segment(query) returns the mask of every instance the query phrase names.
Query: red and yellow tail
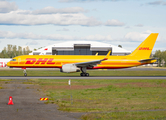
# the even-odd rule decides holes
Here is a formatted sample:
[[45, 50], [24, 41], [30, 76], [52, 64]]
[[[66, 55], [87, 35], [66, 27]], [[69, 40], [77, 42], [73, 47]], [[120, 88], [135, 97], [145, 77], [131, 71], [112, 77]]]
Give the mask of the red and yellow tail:
[[137, 48], [128, 56], [131, 56], [138, 59], [149, 59], [153, 48], [157, 38], [158, 34], [159, 33], [151, 33]]

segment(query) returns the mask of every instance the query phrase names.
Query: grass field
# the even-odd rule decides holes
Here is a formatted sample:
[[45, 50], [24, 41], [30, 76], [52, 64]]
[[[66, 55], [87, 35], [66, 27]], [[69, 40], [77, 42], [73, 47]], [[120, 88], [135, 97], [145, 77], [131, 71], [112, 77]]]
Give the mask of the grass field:
[[[59, 106], [59, 110], [71, 112], [82, 112], [87, 113], [80, 118], [86, 120], [104, 120], [117, 119], [122, 120], [120, 119], [131, 120], [135, 119], [142, 120], [154, 120], [152, 119], [161, 120], [166, 120], [166, 80], [136, 80], [138, 79], [128, 80], [124, 79], [118, 80], [91, 80], [71, 80], [71, 88], [68, 84], [68, 80], [61, 80], [39, 79], [28, 80], [28, 82], [24, 82], [24, 84], [32, 84], [39, 85], [41, 92], [44, 92], [49, 99], [45, 104], [56, 104]], [[98, 70], [89, 70], [90, 76], [166, 76], [166, 71], [159, 71], [155, 70], [151, 71], [123, 71], [113, 70], [109, 71], [102, 70], [104, 71]], [[49, 70], [27, 70], [28, 76], [79, 76], [80, 73], [66, 74], [68, 73], [60, 73], [59, 71]], [[23, 76], [23, 70], [0, 70], [0, 76]], [[11, 81], [5, 80], [0, 80], [0, 89], [4, 89], [1, 84], [6, 84]]]
[[44, 91], [49, 98], [49, 101], [45, 104], [53, 103], [51, 104], [56, 104], [59, 106], [59, 110], [67, 111], [72, 112], [88, 112], [81, 118], [84, 120], [112, 119], [140, 119], [166, 119], [166, 80], [135, 80], [137, 79], [131, 80], [91, 80], [71, 80], [71, 88], [68, 84], [68, 80], [46, 80], [36, 79], [34, 80], [30, 80], [27, 84], [37, 84], [41, 86], [42, 91]]
[[[129, 71], [113, 70], [88, 70], [90, 71], [86, 71], [91, 75], [89, 76], [166, 76], [166, 70], [160, 71], [156, 70], [150, 71]], [[60, 71], [54, 70], [27, 70], [28, 77], [29, 76], [80, 76], [80, 72], [76, 73], [61, 73]], [[23, 71], [24, 70], [16, 70], [8, 69], [6, 70], [0, 70], [0, 76], [24, 76]]]

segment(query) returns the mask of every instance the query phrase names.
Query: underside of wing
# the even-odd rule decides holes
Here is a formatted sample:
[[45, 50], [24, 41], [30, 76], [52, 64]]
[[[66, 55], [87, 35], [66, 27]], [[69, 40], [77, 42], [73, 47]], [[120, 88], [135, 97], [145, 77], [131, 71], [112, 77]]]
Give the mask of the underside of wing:
[[102, 63], [100, 62], [104, 60], [95, 60], [97, 61], [84, 62], [74, 64], [78, 67], [90, 67], [97, 66], [95, 65]]

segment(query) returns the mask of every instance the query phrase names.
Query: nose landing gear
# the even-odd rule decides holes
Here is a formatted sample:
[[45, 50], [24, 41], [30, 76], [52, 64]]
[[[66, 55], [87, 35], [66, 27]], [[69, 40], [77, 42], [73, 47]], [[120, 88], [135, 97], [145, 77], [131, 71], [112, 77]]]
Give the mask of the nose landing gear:
[[23, 69], [24, 77], [26, 77], [27, 76], [26, 69], [27, 68], [21, 68]]

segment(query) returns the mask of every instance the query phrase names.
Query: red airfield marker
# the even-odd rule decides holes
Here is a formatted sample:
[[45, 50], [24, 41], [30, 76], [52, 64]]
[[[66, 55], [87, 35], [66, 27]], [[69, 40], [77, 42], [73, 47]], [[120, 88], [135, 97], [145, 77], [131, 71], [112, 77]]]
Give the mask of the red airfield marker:
[[12, 100], [12, 96], [9, 96], [9, 100], [8, 105], [14, 105]]

